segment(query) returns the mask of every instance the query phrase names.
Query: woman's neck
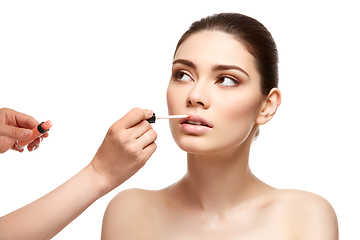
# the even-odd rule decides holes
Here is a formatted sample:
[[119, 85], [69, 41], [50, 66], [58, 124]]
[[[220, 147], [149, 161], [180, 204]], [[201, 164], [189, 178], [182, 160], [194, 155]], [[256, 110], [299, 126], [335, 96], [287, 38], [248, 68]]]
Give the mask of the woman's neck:
[[249, 167], [249, 151], [250, 147], [244, 149], [234, 149], [215, 154], [201, 155], [203, 154], [188, 154], [188, 172], [181, 181], [182, 182], [183, 190], [187, 192], [190, 202], [194, 205], [205, 211], [217, 214], [221, 214], [246, 201], [252, 198], [265, 189], [269, 187], [254, 176]]

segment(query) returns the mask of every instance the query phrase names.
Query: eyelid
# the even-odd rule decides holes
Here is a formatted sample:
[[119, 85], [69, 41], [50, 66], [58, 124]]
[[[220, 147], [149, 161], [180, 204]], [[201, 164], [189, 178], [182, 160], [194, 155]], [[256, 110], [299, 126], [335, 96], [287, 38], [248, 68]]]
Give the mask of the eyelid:
[[[242, 82], [239, 79], [233, 76], [229, 75], [219, 75], [216, 79], [216, 83], [218, 84], [219, 79], [223, 78], [227, 78], [233, 81], [234, 83], [234, 85], [222, 85], [225, 87], [233, 87], [237, 86]], [[220, 83], [219, 85], [221, 85]]]
[[172, 77], [173, 77], [175, 81], [185, 82], [187, 81], [180, 80], [179, 81], [178, 74], [183, 74], [189, 77], [191, 79], [189, 80], [188, 81], [192, 80], [190, 81], [193, 81], [193, 77], [191, 75], [188, 71], [184, 70], [180, 69], [182, 70], [177, 70], [173, 72]]
[[[173, 63], [172, 70], [173, 73], [180, 72], [182, 72], [186, 74], [192, 79], [194, 80], [195, 79], [193, 73], [195, 73], [196, 69], [196, 67], [194, 66], [190, 66], [181, 62], [175, 62], [177, 63]], [[180, 60], [175, 60], [178, 61]]]

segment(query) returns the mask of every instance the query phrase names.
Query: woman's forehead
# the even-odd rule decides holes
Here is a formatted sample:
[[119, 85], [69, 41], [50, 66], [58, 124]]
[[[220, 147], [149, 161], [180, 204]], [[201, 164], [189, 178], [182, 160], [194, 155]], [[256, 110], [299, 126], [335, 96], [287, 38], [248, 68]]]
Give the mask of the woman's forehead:
[[198, 67], [208, 68], [215, 65], [236, 65], [246, 70], [251, 75], [258, 75], [253, 57], [246, 49], [245, 45], [240, 42], [229, 34], [218, 31], [201, 31], [193, 34], [180, 45], [175, 55], [174, 60], [181, 59], [185, 59], [195, 63]]

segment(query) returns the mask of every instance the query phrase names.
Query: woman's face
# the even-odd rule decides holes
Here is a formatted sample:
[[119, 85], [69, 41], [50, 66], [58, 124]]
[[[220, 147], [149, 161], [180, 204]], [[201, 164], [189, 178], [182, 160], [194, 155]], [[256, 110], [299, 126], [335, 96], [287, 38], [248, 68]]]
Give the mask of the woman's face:
[[257, 70], [252, 56], [241, 43], [230, 35], [216, 31], [203, 31], [192, 35], [180, 45], [175, 55], [172, 70], [172, 76], [169, 83], [167, 92], [168, 114], [193, 114], [190, 119], [170, 119], [170, 126], [173, 137], [178, 146], [186, 152], [193, 153], [211, 154], [241, 146], [248, 138], [255, 125], [264, 100], [260, 90], [260, 76]]

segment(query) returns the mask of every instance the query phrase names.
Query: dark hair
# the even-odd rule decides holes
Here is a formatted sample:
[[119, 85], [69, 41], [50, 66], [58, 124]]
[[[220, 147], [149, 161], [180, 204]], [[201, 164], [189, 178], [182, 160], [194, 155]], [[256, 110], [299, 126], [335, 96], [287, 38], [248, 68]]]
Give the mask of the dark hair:
[[231, 35], [244, 44], [247, 50], [254, 58], [256, 67], [260, 74], [261, 78], [261, 91], [263, 95], [267, 95], [272, 88], [278, 88], [278, 51], [275, 42], [270, 33], [260, 22], [250, 17], [236, 13], [219, 13], [202, 19], [193, 23], [180, 39], [176, 47], [175, 53], [176, 53], [180, 45], [189, 37], [193, 34], [201, 31], [210, 30], [220, 31]]

